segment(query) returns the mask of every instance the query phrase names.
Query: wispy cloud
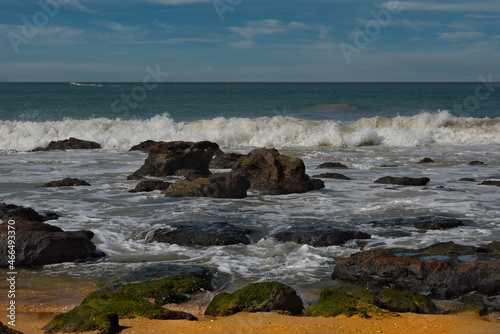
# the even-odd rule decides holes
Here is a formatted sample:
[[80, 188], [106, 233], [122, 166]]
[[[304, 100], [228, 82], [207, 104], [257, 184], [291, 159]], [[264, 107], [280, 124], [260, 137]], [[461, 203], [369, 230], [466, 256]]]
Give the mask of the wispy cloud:
[[400, 19], [396, 22], [411, 29], [415, 31], [421, 31], [427, 28], [434, 28], [442, 26], [442, 24], [438, 22], [432, 21], [411, 20], [409, 19], [403, 18], [405, 19]]
[[440, 39], [452, 41], [466, 40], [479, 39], [484, 38], [485, 34], [481, 32], [449, 32], [447, 33], [437, 33]]
[[300, 22], [293, 21], [289, 23], [284, 23], [278, 20], [270, 19], [263, 20], [249, 20], [245, 21], [245, 26], [241, 27], [232, 26], [228, 28], [234, 32], [239, 34], [248, 39], [252, 39], [255, 35], [268, 35], [285, 33], [297, 31], [315, 30], [318, 31], [318, 37], [322, 38], [326, 38], [330, 29], [329, 27], [322, 25], [312, 25]]
[[68, 4], [72, 7], [78, 9], [79, 11], [91, 13], [95, 13], [95, 11], [91, 9], [90, 9], [79, 2], [79, 0], [64, 0], [63, 2], [59, 1], [58, 3], [64, 4]]
[[255, 47], [256, 45], [253, 41], [249, 40], [244, 40], [246, 41], [239, 41], [227, 43], [227, 45], [234, 48], [247, 49]]
[[[459, 11], [470, 12], [500, 12], [500, 6], [498, 1], [482, 2], [454, 3], [450, 3], [446, 4], [433, 2], [411, 1], [397, 1], [400, 5], [403, 10], [428, 11], [440, 11], [455, 12]], [[389, 9], [394, 7], [393, 5], [395, 1], [388, 1], [379, 5], [383, 8]]]
[[142, 45], [149, 44], [176, 44], [191, 43], [195, 42], [202, 43], [216, 43], [220, 41], [216, 39], [204, 38], [171, 38], [173, 39], [161, 40], [139, 41], [131, 41], [126, 43], [129, 44], [144, 44]]
[[199, 3], [211, 3], [214, 1], [212, 0], [141, 0], [147, 2], [156, 3], [164, 5], [181, 5]]

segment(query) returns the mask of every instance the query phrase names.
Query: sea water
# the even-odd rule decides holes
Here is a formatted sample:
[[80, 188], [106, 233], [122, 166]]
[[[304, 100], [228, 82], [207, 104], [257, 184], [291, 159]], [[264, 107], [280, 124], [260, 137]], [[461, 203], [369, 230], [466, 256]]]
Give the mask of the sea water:
[[[232, 291], [252, 282], [276, 280], [294, 287], [307, 303], [313, 301], [322, 289], [335, 284], [330, 275], [337, 260], [363, 250], [379, 247], [419, 248], [446, 241], [469, 245], [479, 245], [500, 239], [500, 187], [478, 185], [482, 180], [500, 180], [500, 85], [494, 83], [487, 99], [474, 99], [479, 83], [286, 83], [164, 83], [129, 105], [123, 102], [140, 83], [99, 83], [94, 86], [73, 86], [68, 83], [2, 83], [0, 89], [0, 201], [58, 213], [62, 217], [49, 223], [70, 231], [86, 229], [95, 232], [94, 243], [108, 256], [95, 262], [55, 264], [19, 270], [19, 297], [26, 309], [61, 311], [78, 304], [87, 293], [133, 270], [161, 263], [208, 266], [216, 272], [218, 291]], [[325, 189], [302, 194], [267, 196], [250, 193], [246, 199], [167, 198], [159, 193], [128, 193], [139, 182], [126, 179], [145, 162], [146, 153], [128, 151], [130, 147], [148, 139], [157, 140], [215, 141], [226, 152], [246, 153], [257, 147], [277, 148], [281, 153], [303, 159], [310, 176], [330, 171], [343, 173], [353, 180], [324, 179]], [[209, 223], [223, 221], [252, 231], [250, 245], [187, 247], [171, 244], [144, 242], [143, 233], [181, 222]], [[371, 233], [371, 239], [350, 241], [341, 246], [320, 247], [278, 242], [269, 235], [294, 227], [327, 222], [336, 227]], [[418, 216], [440, 216], [463, 219], [465, 226], [445, 230], [423, 231], [414, 227], [374, 225], [369, 221]], [[36, 147], [69, 137], [97, 141], [103, 149], [88, 151], [28, 152]], [[375, 179], [387, 175], [431, 178], [427, 187], [406, 187], [375, 184]], [[43, 188], [40, 184], [72, 176], [88, 181], [91, 187]], [[201, 313], [214, 293], [202, 293], [195, 302], [180, 306], [180, 310]], [[345, 170], [316, 169], [322, 162], [339, 161], [350, 168]], [[417, 164], [424, 157], [433, 158], [435, 164]], [[474, 160], [484, 161], [486, 165], [467, 165]], [[459, 181], [463, 177], [474, 178], [476, 182]]]

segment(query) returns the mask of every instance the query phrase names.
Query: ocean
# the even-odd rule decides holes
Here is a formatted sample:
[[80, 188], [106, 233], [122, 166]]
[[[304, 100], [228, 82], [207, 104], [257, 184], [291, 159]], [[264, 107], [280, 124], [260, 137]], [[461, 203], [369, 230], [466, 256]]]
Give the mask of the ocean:
[[[294, 287], [308, 304], [317, 299], [320, 291], [335, 284], [330, 277], [337, 259], [364, 250], [379, 247], [400, 247], [417, 248], [448, 241], [469, 245], [479, 245], [500, 239], [500, 188], [480, 185], [482, 180], [500, 180], [500, 83], [472, 83], [163, 83], [147, 87], [140, 83], [94, 83], [90, 85], [71, 85], [67, 83], [0, 83], [0, 201], [60, 213], [60, 219], [47, 222], [69, 231], [88, 229], [95, 233], [94, 244], [108, 256], [95, 262], [54, 264], [36, 268], [19, 269], [18, 294], [25, 310], [60, 311], [72, 308], [89, 292], [136, 269], [161, 263], [207, 266], [217, 272], [219, 291], [233, 291], [253, 282], [276, 280]], [[214, 141], [226, 152], [247, 153], [257, 147], [277, 148], [280, 153], [302, 158], [310, 177], [330, 170], [316, 169], [323, 162], [334, 161], [346, 165], [350, 169], [329, 171], [343, 173], [353, 180], [324, 179], [325, 189], [302, 194], [271, 196], [251, 194], [245, 199], [167, 198], [159, 193], [128, 193], [138, 181], [128, 181], [127, 177], [144, 163], [145, 153], [128, 151], [132, 146], [149, 139], [154, 140]], [[154, 229], [181, 222], [208, 223], [223, 221], [252, 231], [250, 245], [202, 247], [184, 247], [174, 244], [146, 243], [141, 235]], [[306, 226], [326, 222], [332, 226], [370, 233], [372, 239], [351, 241], [341, 246], [319, 247], [279, 242], [269, 235], [295, 226]], [[463, 219], [465, 226], [444, 230], [423, 231], [414, 227], [371, 224], [372, 220], [422, 216], [435, 216]], [[101, 150], [77, 151], [28, 152], [37, 147], [71, 137], [95, 141], [103, 145]], [[375, 179], [387, 175], [431, 178], [427, 187], [405, 187], [374, 184]], [[73, 188], [41, 188], [42, 183], [73, 176], [88, 181], [92, 186]], [[179, 305], [177, 309], [200, 314], [216, 292], [202, 292], [194, 301]], [[433, 158], [435, 164], [417, 164], [424, 157]], [[477, 182], [462, 182], [460, 178], [474, 178]], [[468, 165], [475, 160], [483, 161], [485, 165]]]

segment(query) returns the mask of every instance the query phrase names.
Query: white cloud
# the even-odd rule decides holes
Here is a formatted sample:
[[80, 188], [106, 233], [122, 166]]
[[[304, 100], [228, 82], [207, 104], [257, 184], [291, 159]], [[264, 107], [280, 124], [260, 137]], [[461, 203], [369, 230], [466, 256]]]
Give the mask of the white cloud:
[[253, 41], [249, 40], [244, 40], [246, 41], [239, 41], [227, 43], [227, 45], [231, 47], [243, 49], [247, 49], [255, 47], [256, 45]]
[[91, 9], [90, 9], [79, 2], [79, 0], [62, 0], [65, 2], [60, 1], [57, 3], [60, 3], [65, 4], [63, 3], [69, 4], [79, 10], [83, 12], [94, 13], [95, 13], [95, 11]]
[[394, 3], [399, 3], [399, 5], [403, 10], [432, 11], [450, 11], [454, 12], [458, 11], [473, 12], [500, 12], [500, 2], [496, 1], [484, 2], [454, 3], [445, 4], [433, 2], [411, 1], [388, 1], [381, 4], [380, 6], [387, 9], [394, 8]]
[[466, 39], [469, 40], [474, 39], [478, 39], [483, 38], [485, 34], [481, 32], [450, 32], [448, 33], [437, 33], [440, 39], [448, 40], [453, 41], [457, 41]]
[[415, 31], [420, 31], [426, 28], [431, 28], [440, 27], [442, 23], [429, 21], [429, 22], [417, 20], [401, 19], [397, 21], [397, 22], [402, 25], [407, 27]]
[[252, 39], [256, 35], [268, 35], [284, 33], [296, 31], [317, 30], [319, 38], [326, 38], [330, 29], [329, 27], [322, 25], [310, 25], [305, 23], [293, 21], [289, 23], [284, 23], [278, 20], [270, 19], [266, 19], [264, 20], [249, 20], [245, 21], [246, 25], [243, 27], [239, 27], [233, 26], [228, 28], [232, 31], [239, 34], [248, 39]]
[[216, 39], [202, 38], [173, 38], [171, 39], [164, 40], [136, 41], [131, 41], [126, 43], [129, 44], [143, 44], [141, 45], [150, 44], [179, 44], [196, 42], [203, 43], [216, 43], [220, 41]]

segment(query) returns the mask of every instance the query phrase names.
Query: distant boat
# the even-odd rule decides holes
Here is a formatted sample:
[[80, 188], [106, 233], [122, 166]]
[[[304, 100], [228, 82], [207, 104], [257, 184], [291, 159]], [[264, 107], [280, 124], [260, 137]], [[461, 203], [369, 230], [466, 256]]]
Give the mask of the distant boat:
[[70, 85], [77, 86], [93, 86], [93, 87], [97, 86], [101, 86], [101, 85], [89, 83], [90, 84], [82, 83], [70, 82]]

